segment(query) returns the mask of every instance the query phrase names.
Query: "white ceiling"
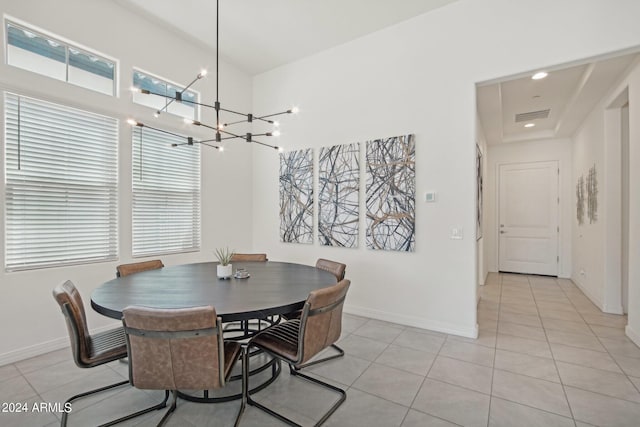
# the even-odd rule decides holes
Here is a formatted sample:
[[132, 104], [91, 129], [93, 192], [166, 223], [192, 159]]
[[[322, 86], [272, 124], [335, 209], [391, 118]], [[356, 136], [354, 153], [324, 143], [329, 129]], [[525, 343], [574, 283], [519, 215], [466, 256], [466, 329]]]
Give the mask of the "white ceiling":
[[[603, 59], [565, 68], [551, 69], [547, 77], [540, 80], [530, 79], [535, 71], [525, 76], [489, 84], [479, 84], [477, 90], [477, 109], [488, 145], [552, 138], [571, 137], [577, 129], [596, 105], [618, 81], [633, 63], [640, 60], [640, 54], [630, 54], [607, 59]], [[550, 109], [548, 118], [516, 122], [516, 114], [540, 111]], [[535, 127], [525, 128], [524, 123], [534, 123]]]
[[[227, 61], [252, 74], [257, 74], [341, 44], [451, 3], [458, 0], [220, 0], [220, 55]], [[215, 49], [216, 0], [117, 0], [120, 4], [193, 40]]]

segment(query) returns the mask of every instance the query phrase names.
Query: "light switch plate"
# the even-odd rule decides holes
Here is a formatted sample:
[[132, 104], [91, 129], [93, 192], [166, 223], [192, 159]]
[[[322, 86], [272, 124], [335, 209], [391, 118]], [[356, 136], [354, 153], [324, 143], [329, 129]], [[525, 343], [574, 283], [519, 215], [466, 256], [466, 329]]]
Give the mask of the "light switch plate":
[[426, 193], [425, 197], [425, 201], [430, 203], [432, 202], [436, 202], [436, 192], [434, 191], [430, 191]]

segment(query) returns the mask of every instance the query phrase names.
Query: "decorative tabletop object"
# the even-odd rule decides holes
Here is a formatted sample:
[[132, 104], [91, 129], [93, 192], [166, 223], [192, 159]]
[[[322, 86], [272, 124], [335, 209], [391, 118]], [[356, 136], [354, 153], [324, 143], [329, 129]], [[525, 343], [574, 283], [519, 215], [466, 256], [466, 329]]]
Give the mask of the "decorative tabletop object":
[[217, 266], [217, 274], [218, 278], [225, 279], [229, 279], [233, 274], [233, 268], [231, 263], [231, 259], [235, 252], [227, 248], [218, 248], [214, 251], [219, 262]]

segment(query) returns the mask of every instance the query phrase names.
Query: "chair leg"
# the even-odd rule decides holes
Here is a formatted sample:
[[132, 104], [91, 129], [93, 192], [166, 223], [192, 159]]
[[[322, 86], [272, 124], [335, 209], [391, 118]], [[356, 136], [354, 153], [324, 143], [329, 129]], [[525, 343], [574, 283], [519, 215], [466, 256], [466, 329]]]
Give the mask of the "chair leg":
[[[129, 383], [128, 379], [120, 382], [98, 388], [85, 392], [75, 395], [66, 400], [63, 406], [65, 408], [74, 401], [78, 399], [82, 398], [104, 391], [124, 385]], [[67, 423], [68, 413], [63, 411], [61, 421], [61, 427], [65, 427]]]
[[[165, 408], [169, 397], [169, 391], [166, 390], [164, 398], [160, 403], [139, 411], [98, 426], [99, 427], [108, 427], [122, 422], [139, 416], [150, 412], [155, 410], [159, 410]], [[174, 410], [175, 408], [175, 400], [174, 402]]]
[[337, 354], [320, 359], [295, 367], [294, 368], [296, 371], [300, 371], [299, 370], [316, 364], [321, 363], [338, 358], [343, 357], [345, 353], [344, 354], [344, 350], [337, 345], [332, 343], [331, 347], [339, 353]]
[[[290, 371], [293, 376], [299, 377], [315, 384], [329, 389], [339, 394], [339, 398], [314, 426], [314, 427], [318, 427], [322, 425], [338, 408], [346, 399], [346, 393], [344, 390], [317, 379], [301, 373], [297, 369], [290, 365]], [[277, 412], [253, 400], [248, 392], [248, 376], [247, 379], [247, 385], [243, 384], [243, 405], [245, 400], [247, 404], [254, 406], [289, 425], [295, 427], [304, 427], [292, 420]], [[341, 357], [337, 355], [330, 358]], [[248, 370], [248, 357], [246, 369]]]
[[172, 390], [172, 402], [168, 410], [167, 410], [162, 418], [156, 427], [160, 427], [164, 425], [175, 410], [177, 405], [177, 397], [178, 395], [177, 390]]
[[241, 405], [233, 427], [238, 427], [242, 416], [245, 410], [249, 394], [248, 387], [249, 368], [248, 364], [249, 356], [248, 345], [244, 344], [243, 343], [241, 356], [242, 360], [242, 375], [241, 379], [242, 383], [242, 392]]

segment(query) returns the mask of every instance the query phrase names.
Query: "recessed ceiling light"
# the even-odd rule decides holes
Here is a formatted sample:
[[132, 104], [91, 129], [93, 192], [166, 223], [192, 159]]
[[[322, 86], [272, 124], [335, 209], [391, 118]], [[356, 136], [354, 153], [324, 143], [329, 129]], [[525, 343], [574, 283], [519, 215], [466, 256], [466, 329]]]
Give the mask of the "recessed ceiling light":
[[537, 73], [532, 76], [532, 79], [537, 80], [542, 79], [548, 76], [548, 73], [543, 71]]
[[528, 123], [523, 126], [526, 128], [530, 128], [535, 126], [535, 124], [533, 123]]

